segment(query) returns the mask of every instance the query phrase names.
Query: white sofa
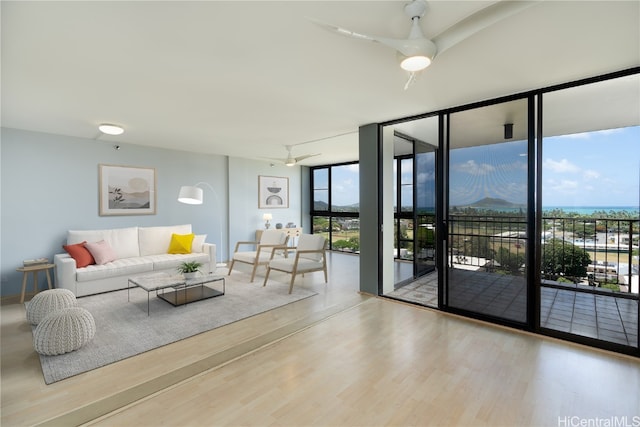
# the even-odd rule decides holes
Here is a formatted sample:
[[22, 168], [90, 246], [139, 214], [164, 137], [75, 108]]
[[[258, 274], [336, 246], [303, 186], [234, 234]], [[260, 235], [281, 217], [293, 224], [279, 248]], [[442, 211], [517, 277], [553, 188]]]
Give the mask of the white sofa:
[[197, 261], [203, 263], [200, 272], [213, 272], [216, 267], [216, 248], [214, 244], [204, 243], [205, 236], [196, 236], [191, 254], [167, 254], [172, 234], [185, 235], [193, 232], [190, 224], [185, 225], [148, 227], [136, 227], [96, 230], [68, 230], [67, 245], [88, 242], [106, 241], [116, 253], [117, 259], [102, 265], [91, 265], [81, 268], [76, 268], [76, 262], [68, 253], [62, 253], [54, 255], [56, 270], [57, 287], [71, 290], [77, 297], [128, 288], [128, 277], [162, 271], [177, 274], [176, 268], [184, 261]]

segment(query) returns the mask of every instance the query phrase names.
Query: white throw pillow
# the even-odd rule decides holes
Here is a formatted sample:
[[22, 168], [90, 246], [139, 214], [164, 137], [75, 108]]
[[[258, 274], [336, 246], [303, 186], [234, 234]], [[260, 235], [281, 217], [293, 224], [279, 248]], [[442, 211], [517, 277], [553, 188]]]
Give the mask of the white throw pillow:
[[195, 235], [192, 245], [192, 253], [202, 253], [203, 251], [203, 245], [206, 239], [207, 235], [205, 234], [203, 235]]

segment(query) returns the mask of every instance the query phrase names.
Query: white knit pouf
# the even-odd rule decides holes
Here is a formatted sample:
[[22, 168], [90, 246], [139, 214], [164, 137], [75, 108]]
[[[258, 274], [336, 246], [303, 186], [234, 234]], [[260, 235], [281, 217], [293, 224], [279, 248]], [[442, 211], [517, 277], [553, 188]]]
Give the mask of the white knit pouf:
[[71, 307], [62, 309], [51, 313], [40, 322], [36, 328], [34, 334], [34, 345], [35, 349], [39, 354], [48, 355], [57, 355], [66, 353], [77, 350], [91, 340], [95, 336], [96, 328], [94, 319], [90, 312], [83, 308], [79, 307]]
[[26, 305], [26, 311], [27, 319], [31, 324], [36, 325], [40, 323], [47, 315], [55, 311], [65, 308], [73, 307], [77, 306], [76, 296], [69, 289], [52, 289], [43, 291], [35, 295]]

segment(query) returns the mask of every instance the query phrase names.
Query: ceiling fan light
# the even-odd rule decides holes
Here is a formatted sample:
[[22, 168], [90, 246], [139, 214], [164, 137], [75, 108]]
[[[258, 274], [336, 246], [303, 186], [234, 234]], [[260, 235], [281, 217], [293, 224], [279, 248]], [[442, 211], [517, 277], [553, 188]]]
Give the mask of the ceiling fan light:
[[285, 165], [291, 167], [295, 165], [296, 164], [296, 160], [293, 158], [287, 158], [285, 162]]
[[105, 134], [112, 135], [119, 135], [123, 133], [124, 129], [120, 126], [112, 124], [102, 124], [98, 126], [98, 127], [101, 132]]
[[401, 61], [400, 65], [404, 70], [412, 72], [420, 71], [428, 67], [431, 63], [431, 59], [425, 56], [419, 55], [414, 55], [416, 56], [407, 57]]

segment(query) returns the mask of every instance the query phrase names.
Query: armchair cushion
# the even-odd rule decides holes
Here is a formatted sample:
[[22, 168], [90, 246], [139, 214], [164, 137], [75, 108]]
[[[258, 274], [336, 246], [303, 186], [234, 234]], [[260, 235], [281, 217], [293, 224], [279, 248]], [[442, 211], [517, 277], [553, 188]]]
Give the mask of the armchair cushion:
[[262, 245], [283, 245], [287, 240], [287, 233], [281, 230], [274, 229], [276, 230], [266, 230], [262, 233], [259, 244]]
[[326, 263], [326, 238], [321, 235], [302, 234], [299, 239], [298, 245], [294, 248], [289, 248], [295, 250], [295, 254], [284, 258], [275, 258], [270, 260], [267, 264], [267, 270], [263, 285], [264, 287], [268, 280], [271, 270], [279, 271], [291, 274], [289, 293], [291, 293], [295, 279], [298, 274], [303, 274], [308, 272], [323, 271], [326, 284], [328, 279]]
[[[239, 262], [253, 265], [253, 267], [250, 281], [253, 283], [258, 265], [266, 265], [272, 257], [272, 252], [275, 247], [279, 247], [285, 249], [288, 238], [287, 233], [282, 230], [274, 229], [276, 230], [265, 230], [262, 234], [259, 242], [241, 241], [236, 243], [236, 245], [228, 273], [230, 275], [236, 262]], [[248, 245], [255, 246], [255, 250], [241, 251], [240, 249], [242, 245]]]
[[[275, 258], [269, 262], [269, 268], [280, 271], [291, 273], [293, 270], [295, 262], [295, 257], [292, 257], [286, 258]], [[309, 260], [300, 256], [297, 265], [296, 271], [299, 273], [306, 272], [306, 271], [322, 269], [323, 265], [322, 261]]]
[[297, 246], [297, 250], [300, 254], [300, 258], [308, 259], [309, 260], [318, 262], [322, 260], [323, 256], [322, 250], [324, 249], [326, 239], [321, 235], [313, 234], [315, 235], [307, 234], [303, 234], [300, 238]]

